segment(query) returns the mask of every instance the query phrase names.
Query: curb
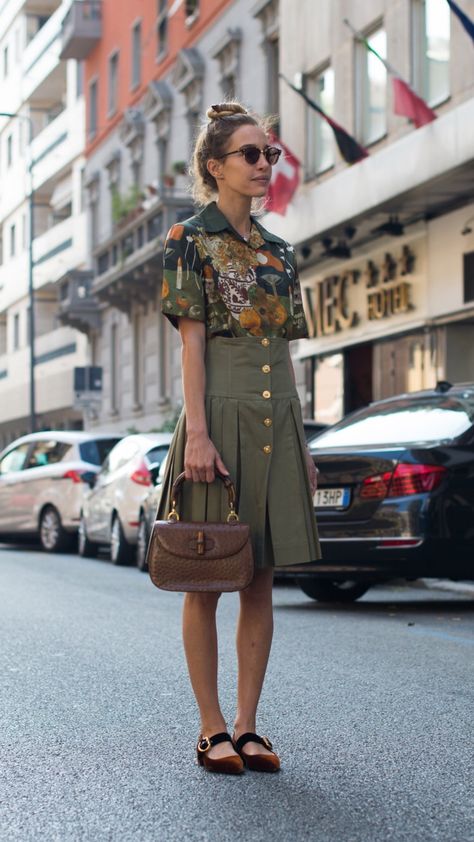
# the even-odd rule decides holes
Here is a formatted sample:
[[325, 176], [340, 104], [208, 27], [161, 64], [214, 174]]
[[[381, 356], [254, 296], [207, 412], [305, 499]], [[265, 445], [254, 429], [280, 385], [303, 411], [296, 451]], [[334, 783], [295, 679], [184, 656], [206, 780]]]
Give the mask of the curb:
[[422, 578], [418, 580], [424, 588], [454, 592], [452, 593], [457, 593], [472, 597], [474, 600], [474, 582], [464, 581], [453, 581], [445, 579], [428, 579]]

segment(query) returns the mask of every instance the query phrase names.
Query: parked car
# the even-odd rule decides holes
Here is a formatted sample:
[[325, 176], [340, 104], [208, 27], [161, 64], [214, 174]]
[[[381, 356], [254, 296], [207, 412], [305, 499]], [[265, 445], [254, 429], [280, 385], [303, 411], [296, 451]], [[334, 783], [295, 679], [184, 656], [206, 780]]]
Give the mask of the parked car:
[[311, 441], [314, 438], [319, 435], [328, 428], [328, 425], [318, 422], [312, 419], [303, 419], [303, 424], [305, 436], [307, 442]]
[[14, 540], [23, 535], [34, 537], [38, 536], [44, 549], [51, 552], [59, 552], [71, 547], [78, 529], [84, 488], [81, 477], [86, 473], [91, 476], [98, 471], [101, 463], [121, 437], [104, 434], [90, 434], [85, 432], [47, 431], [24, 436], [14, 441], [0, 453], [0, 536], [2, 540]]
[[91, 487], [84, 497], [80, 520], [78, 549], [80, 555], [91, 557], [96, 556], [100, 545], [110, 545], [111, 559], [114, 564], [124, 564], [134, 562], [137, 542], [140, 504], [148, 489], [154, 484], [160, 465], [167, 453], [172, 436], [171, 433], [130, 434], [121, 440], [110, 452], [98, 474], [84, 477]]
[[166, 467], [166, 456], [159, 469], [155, 484], [151, 486], [143, 498], [140, 505], [136, 558], [137, 567], [144, 572], [148, 571], [148, 566], [146, 560], [146, 556], [148, 545], [162, 491], [162, 483]]
[[321, 562], [315, 562], [310, 573], [304, 565], [286, 569], [286, 574], [294, 574], [304, 593], [317, 600], [350, 602], [363, 595], [372, 584], [397, 577], [413, 580], [420, 577], [474, 578], [474, 383], [453, 385], [442, 381], [434, 390], [402, 395], [374, 403], [350, 415], [324, 432], [310, 444], [310, 451], [319, 470], [319, 486], [314, 498], [323, 555]]

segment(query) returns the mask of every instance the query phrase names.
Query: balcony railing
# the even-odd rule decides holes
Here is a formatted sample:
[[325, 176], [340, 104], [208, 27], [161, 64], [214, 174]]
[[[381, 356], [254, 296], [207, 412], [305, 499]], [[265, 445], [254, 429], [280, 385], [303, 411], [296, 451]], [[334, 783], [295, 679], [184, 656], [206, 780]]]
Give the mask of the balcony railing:
[[89, 334], [91, 330], [99, 330], [101, 323], [98, 300], [91, 291], [93, 273], [87, 271], [73, 270], [62, 277], [58, 283], [58, 296], [59, 300], [58, 313], [58, 318], [61, 324], [70, 326], [84, 333]]
[[100, 0], [74, 0], [63, 21], [62, 30], [62, 41], [60, 59], [69, 59], [84, 60], [100, 40], [102, 33], [102, 16]]

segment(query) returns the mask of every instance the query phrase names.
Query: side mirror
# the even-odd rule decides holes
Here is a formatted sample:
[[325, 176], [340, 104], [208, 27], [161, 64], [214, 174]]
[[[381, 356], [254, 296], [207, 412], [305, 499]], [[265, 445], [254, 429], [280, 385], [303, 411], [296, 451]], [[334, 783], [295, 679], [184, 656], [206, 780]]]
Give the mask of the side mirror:
[[91, 489], [95, 486], [97, 479], [97, 474], [92, 471], [87, 471], [81, 474], [81, 480], [88, 485]]

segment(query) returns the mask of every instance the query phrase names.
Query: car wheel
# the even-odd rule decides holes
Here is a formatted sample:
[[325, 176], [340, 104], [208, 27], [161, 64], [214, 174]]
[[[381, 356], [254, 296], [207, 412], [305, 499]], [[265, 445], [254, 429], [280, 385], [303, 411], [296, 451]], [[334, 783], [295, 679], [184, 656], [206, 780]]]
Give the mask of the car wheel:
[[134, 560], [134, 553], [133, 549], [126, 539], [118, 515], [115, 515], [113, 520], [111, 532], [111, 544], [110, 553], [112, 563], [116, 565], [124, 565], [132, 563]]
[[96, 558], [98, 553], [99, 545], [89, 540], [87, 533], [84, 517], [82, 514], [81, 517], [78, 532], [78, 552], [81, 557]]
[[41, 515], [39, 527], [39, 535], [41, 544], [44, 550], [48, 552], [62, 552], [71, 548], [73, 541], [73, 537], [63, 529], [59, 512], [52, 506], [48, 506], [43, 511]]
[[366, 593], [370, 587], [370, 583], [363, 583], [352, 580], [337, 580], [331, 581], [308, 576], [299, 578], [296, 581], [305, 595], [315, 600], [322, 602], [336, 602], [349, 603], [355, 601]]
[[136, 560], [137, 566], [141, 571], [146, 572], [148, 571], [147, 557], [148, 539], [149, 539], [146, 521], [144, 514], [142, 512], [140, 515], [138, 530], [137, 541]]

